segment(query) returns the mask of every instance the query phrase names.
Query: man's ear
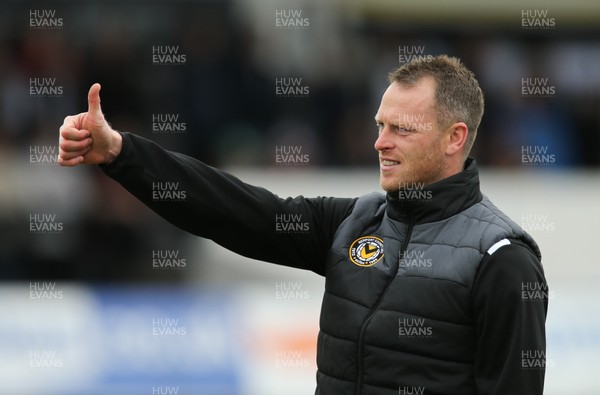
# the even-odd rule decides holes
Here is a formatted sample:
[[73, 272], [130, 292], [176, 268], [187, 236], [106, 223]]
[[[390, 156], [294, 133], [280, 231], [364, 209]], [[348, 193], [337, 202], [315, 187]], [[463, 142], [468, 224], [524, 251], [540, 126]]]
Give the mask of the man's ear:
[[466, 142], [469, 133], [467, 125], [463, 122], [457, 122], [450, 126], [448, 132], [446, 141], [447, 141], [446, 149], [445, 151], [446, 155], [451, 156], [461, 153]]

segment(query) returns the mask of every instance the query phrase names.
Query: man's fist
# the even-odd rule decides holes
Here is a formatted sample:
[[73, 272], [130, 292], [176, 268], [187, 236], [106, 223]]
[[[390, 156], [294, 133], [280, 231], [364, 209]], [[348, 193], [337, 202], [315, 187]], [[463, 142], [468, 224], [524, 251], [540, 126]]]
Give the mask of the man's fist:
[[59, 154], [58, 163], [62, 166], [75, 166], [79, 164], [107, 164], [112, 162], [121, 151], [122, 141], [121, 135], [110, 127], [101, 110], [99, 93], [101, 88], [100, 84], [96, 83], [91, 86], [88, 95], [88, 111], [72, 116], [67, 116], [59, 130], [60, 134], [59, 143]]

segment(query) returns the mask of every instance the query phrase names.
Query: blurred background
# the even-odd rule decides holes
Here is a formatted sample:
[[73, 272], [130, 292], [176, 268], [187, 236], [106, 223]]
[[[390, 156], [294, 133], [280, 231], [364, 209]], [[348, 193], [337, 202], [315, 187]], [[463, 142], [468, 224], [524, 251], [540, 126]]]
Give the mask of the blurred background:
[[[600, 342], [598, 253], [594, 248], [600, 211], [600, 1], [529, 0], [525, 1], [269, 0], [181, 1], [4, 1], [0, 6], [0, 312], [0, 393], [15, 394], [303, 394], [314, 393], [316, 337], [323, 279], [316, 275], [241, 258], [209, 242], [191, 236], [166, 223], [94, 167], [62, 168], [56, 165], [58, 130], [65, 116], [87, 110], [87, 92], [91, 83], [100, 82], [103, 111], [114, 128], [140, 135], [224, 169], [253, 184], [264, 186], [280, 196], [354, 196], [378, 190], [374, 116], [387, 83], [387, 73], [412, 58], [446, 54], [459, 57], [476, 74], [486, 97], [485, 113], [472, 154], [482, 168], [482, 190], [502, 209], [533, 235], [540, 245], [550, 290], [546, 394], [597, 394]], [[281, 147], [303, 155], [300, 162], [281, 161]]]

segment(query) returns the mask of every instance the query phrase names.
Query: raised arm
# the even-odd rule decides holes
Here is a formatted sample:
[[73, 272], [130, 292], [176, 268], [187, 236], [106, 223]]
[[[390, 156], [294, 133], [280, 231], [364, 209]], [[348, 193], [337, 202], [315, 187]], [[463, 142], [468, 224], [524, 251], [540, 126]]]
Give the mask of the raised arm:
[[174, 225], [193, 234], [210, 239], [235, 252], [252, 258], [313, 271], [324, 275], [323, 262], [337, 228], [353, 207], [355, 199], [327, 198], [307, 198], [301, 197], [282, 199], [265, 189], [244, 183], [235, 177], [188, 156], [168, 151], [156, 144], [141, 137], [112, 130], [102, 115], [99, 104], [99, 84], [94, 84], [89, 93], [90, 108], [88, 112], [66, 118], [61, 130], [60, 153], [62, 166], [72, 166], [83, 163], [100, 164], [103, 171], [122, 185], [147, 206]]

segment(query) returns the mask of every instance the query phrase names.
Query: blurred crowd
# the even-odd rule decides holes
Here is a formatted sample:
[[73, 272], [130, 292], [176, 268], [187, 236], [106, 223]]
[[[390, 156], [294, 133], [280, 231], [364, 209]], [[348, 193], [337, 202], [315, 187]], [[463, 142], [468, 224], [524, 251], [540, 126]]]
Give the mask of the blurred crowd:
[[[154, 248], [171, 248], [185, 251], [187, 239], [181, 232], [165, 224], [95, 168], [62, 169], [56, 166], [30, 162], [31, 147], [56, 145], [63, 117], [87, 110], [86, 94], [91, 83], [100, 82], [103, 111], [115, 129], [135, 133], [218, 167], [277, 166], [276, 149], [282, 146], [297, 146], [310, 156], [309, 168], [371, 166], [376, 174], [376, 155], [373, 146], [377, 131], [373, 117], [387, 83], [387, 73], [399, 65], [401, 49], [418, 48], [429, 54], [445, 53], [459, 57], [474, 71], [483, 88], [486, 101], [485, 114], [472, 155], [484, 166], [523, 170], [522, 147], [545, 147], [555, 158], [550, 169], [569, 167], [598, 167], [600, 159], [600, 30], [570, 28], [531, 31], [504, 25], [474, 28], [467, 25], [443, 26], [394, 24], [344, 10], [343, 2], [308, 2], [303, 5], [240, 1], [116, 2], [63, 2], [50, 5], [24, 2], [6, 6], [0, 16], [0, 215], [0, 279], [51, 278], [95, 281], [164, 280], [185, 278], [183, 272], [146, 270]], [[31, 213], [54, 213], [66, 226], [60, 234], [32, 235], [29, 228]], [[31, 28], [31, 10], [54, 10], [53, 18], [62, 18], [61, 27]], [[523, 80], [540, 77], [552, 93], [539, 98], [523, 95]], [[31, 95], [32, 79], [55, 79], [47, 84], [63, 88], [59, 97]], [[302, 88], [299, 95], [282, 95], [276, 88], [282, 79]], [[171, 61], [152, 56], [160, 51], [184, 56]], [[276, 18], [299, 19], [301, 25], [282, 27]], [[169, 118], [177, 131], [156, 132], [156, 122], [165, 127]], [[282, 8], [296, 13], [278, 14]]]

